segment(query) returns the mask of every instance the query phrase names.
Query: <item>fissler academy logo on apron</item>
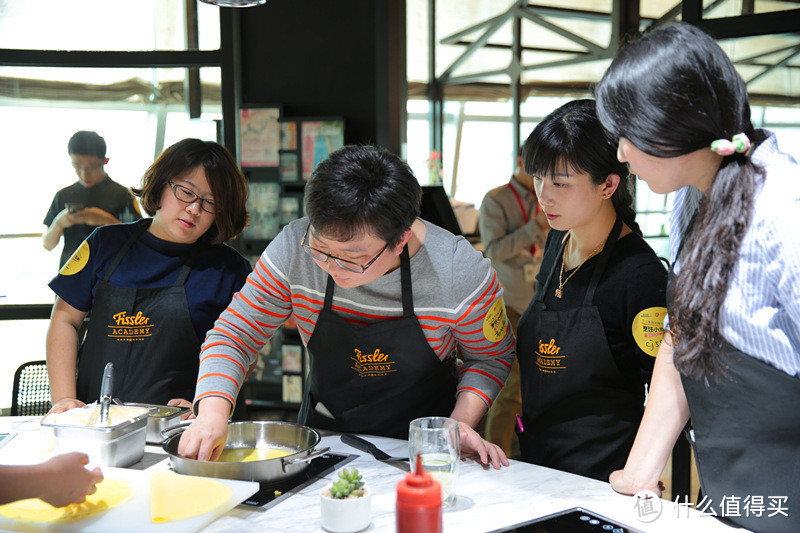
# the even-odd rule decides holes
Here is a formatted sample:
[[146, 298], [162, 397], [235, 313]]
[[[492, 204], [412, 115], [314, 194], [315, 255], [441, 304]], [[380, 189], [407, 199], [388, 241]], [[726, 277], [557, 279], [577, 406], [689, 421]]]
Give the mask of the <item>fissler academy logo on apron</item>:
[[144, 340], [152, 335], [153, 324], [150, 323], [150, 318], [144, 315], [141, 311], [132, 316], [128, 316], [126, 312], [122, 311], [113, 315], [112, 318], [113, 323], [108, 325], [110, 331], [108, 337], [124, 342], [132, 342]]
[[566, 369], [563, 360], [565, 356], [561, 354], [561, 347], [555, 344], [555, 339], [550, 339], [549, 343], [546, 344], [539, 339], [538, 349], [536, 352], [536, 363], [541, 372], [554, 374], [558, 372]]
[[354, 349], [355, 357], [351, 357], [355, 364], [351, 368], [357, 372], [360, 377], [372, 377], [383, 376], [397, 371], [393, 366], [396, 362], [389, 360], [389, 354], [381, 353], [380, 349], [376, 348], [373, 353], [364, 354], [358, 349]]

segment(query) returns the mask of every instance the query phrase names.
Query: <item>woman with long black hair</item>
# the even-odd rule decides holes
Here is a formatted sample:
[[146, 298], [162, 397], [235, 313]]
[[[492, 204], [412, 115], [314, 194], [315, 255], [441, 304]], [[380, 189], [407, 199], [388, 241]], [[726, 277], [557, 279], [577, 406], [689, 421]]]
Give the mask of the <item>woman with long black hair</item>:
[[[618, 156], [657, 193], [676, 192], [670, 230], [671, 270], [668, 332], [657, 357], [649, 402], [636, 442], [624, 469], [611, 475], [612, 486], [620, 492], [632, 494], [643, 489], [654, 490], [673, 445], [691, 415], [692, 427], [689, 436], [694, 448], [702, 490], [717, 513], [736, 524], [759, 531], [797, 531], [800, 500], [800, 274], [800, 169], [794, 159], [779, 151], [774, 133], [752, 127], [746, 86], [725, 53], [710, 36], [689, 24], [679, 24], [649, 33], [620, 51], [596, 89], [599, 116], [605, 127], [619, 140]], [[740, 512], [726, 513], [732, 502]]]
[[519, 322], [517, 351], [521, 368], [522, 412], [518, 436], [523, 460], [602, 480], [624, 464], [642, 417], [645, 392], [663, 330], [665, 310], [666, 269], [642, 237], [634, 218], [630, 172], [616, 157], [616, 142], [602, 129], [592, 100], [575, 100], [560, 107], [543, 120], [524, 143], [523, 154], [526, 173], [532, 175], [538, 200], [551, 227], [537, 281], [537, 293]]

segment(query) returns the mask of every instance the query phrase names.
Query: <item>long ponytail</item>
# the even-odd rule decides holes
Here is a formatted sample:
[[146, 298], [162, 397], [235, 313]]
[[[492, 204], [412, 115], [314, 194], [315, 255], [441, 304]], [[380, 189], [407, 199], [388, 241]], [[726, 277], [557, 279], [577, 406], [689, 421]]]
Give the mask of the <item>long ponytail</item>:
[[[672, 280], [673, 301], [670, 310], [671, 320], [676, 323], [675, 365], [683, 374], [696, 378], [720, 373], [720, 362], [716, 356], [724, 344], [719, 325], [721, 308], [727, 294], [735, 266], [739, 258], [740, 246], [752, 218], [755, 193], [763, 178], [763, 171], [745, 155], [735, 154], [724, 159], [707, 195], [701, 201], [694, 221], [684, 238], [680, 274]], [[752, 139], [757, 143], [764, 139]]]

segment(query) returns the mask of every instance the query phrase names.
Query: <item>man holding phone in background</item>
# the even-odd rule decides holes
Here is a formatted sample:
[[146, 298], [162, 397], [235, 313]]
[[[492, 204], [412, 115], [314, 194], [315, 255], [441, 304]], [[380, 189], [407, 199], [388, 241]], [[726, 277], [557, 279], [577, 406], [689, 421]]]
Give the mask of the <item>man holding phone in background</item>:
[[97, 226], [137, 220], [141, 218], [139, 207], [129, 189], [111, 180], [103, 168], [107, 162], [105, 140], [94, 131], [78, 131], [69, 139], [68, 152], [74, 169], [79, 178], [77, 182], [57, 192], [43, 222], [48, 227], [43, 237], [43, 246], [48, 251], [55, 248], [63, 235], [64, 245], [58, 266], [63, 267], [79, 246]]

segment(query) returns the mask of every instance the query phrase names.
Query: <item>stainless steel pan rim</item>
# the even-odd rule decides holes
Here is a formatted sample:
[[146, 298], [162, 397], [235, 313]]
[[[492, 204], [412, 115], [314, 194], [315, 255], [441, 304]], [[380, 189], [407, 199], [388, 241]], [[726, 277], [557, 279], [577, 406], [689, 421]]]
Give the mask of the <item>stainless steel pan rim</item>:
[[[297, 451], [287, 456], [278, 458], [246, 462], [221, 462], [201, 461], [182, 457], [177, 453], [179, 441], [183, 431], [192, 422], [186, 422], [164, 429], [161, 433], [165, 439], [162, 445], [165, 452], [169, 455], [172, 466], [175, 471], [182, 474], [253, 481], [276, 481], [302, 472], [311, 460], [329, 451], [328, 447], [318, 450], [314, 449], [321, 439], [317, 431], [306, 426], [289, 422], [259, 421], [250, 422], [230, 422], [228, 426], [228, 440], [225, 448], [254, 448], [272, 446], [292, 449]], [[179, 429], [181, 433], [173, 433]]]

